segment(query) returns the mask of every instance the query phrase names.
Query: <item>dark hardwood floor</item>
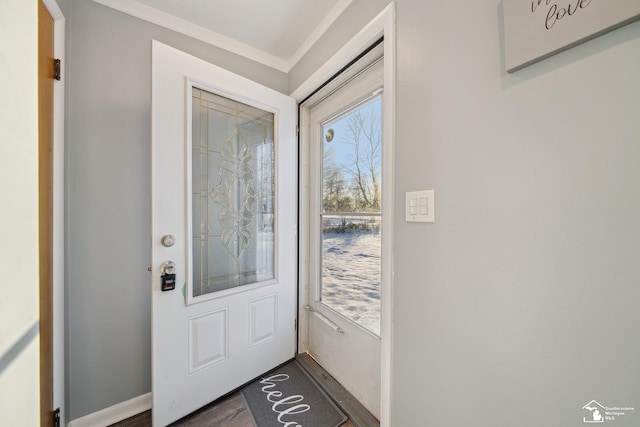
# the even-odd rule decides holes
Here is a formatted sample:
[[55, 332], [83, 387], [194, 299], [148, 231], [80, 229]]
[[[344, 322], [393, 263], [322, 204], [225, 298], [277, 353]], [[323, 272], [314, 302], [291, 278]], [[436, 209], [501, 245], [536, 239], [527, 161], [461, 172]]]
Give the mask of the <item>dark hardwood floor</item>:
[[[208, 405], [171, 425], [173, 427], [255, 427], [255, 424], [241, 392], [237, 391]], [[350, 418], [339, 427], [379, 427], [379, 422], [333, 378], [308, 355], [299, 355], [295, 358], [313, 378]], [[135, 416], [114, 424], [108, 427], [152, 427], [151, 411], [147, 411]]]
[[[236, 392], [211, 404], [195, 412], [187, 417], [172, 424], [172, 426], [189, 427], [219, 426], [230, 427], [255, 427], [253, 420], [244, 402], [244, 400], [240, 392]], [[147, 411], [143, 413], [115, 424], [111, 427], [147, 427], [152, 425], [151, 415], [151, 411]]]
[[[253, 420], [244, 402], [244, 400], [240, 392], [236, 392], [228, 396], [219, 400], [172, 424], [171, 427], [255, 427]], [[147, 411], [113, 425], [109, 427], [149, 427], [152, 425], [151, 418], [151, 411]], [[340, 427], [356, 427], [351, 421], [347, 421]]]

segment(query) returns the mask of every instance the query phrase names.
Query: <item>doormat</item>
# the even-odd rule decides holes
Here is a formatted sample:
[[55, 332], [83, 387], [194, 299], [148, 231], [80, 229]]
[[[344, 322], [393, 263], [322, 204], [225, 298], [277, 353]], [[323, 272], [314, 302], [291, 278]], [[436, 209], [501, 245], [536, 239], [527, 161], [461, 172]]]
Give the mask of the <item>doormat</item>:
[[294, 359], [284, 365], [264, 375], [242, 389], [243, 394], [257, 427], [282, 427], [286, 426], [315, 427], [337, 427], [344, 423], [348, 418], [334, 403]]

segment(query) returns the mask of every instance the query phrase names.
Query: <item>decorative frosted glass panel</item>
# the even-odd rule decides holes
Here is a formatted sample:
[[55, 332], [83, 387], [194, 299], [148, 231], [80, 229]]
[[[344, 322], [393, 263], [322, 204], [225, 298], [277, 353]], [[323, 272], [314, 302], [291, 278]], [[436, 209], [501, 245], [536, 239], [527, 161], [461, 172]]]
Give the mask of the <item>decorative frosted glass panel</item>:
[[274, 278], [274, 199], [275, 195], [274, 176], [274, 114], [193, 87], [192, 130], [192, 163], [193, 297], [205, 294]]
[[324, 304], [375, 334], [380, 335], [381, 244], [381, 144], [382, 140], [381, 123], [382, 106], [381, 95], [376, 95], [322, 125], [323, 148], [322, 170], [321, 253], [320, 300]]

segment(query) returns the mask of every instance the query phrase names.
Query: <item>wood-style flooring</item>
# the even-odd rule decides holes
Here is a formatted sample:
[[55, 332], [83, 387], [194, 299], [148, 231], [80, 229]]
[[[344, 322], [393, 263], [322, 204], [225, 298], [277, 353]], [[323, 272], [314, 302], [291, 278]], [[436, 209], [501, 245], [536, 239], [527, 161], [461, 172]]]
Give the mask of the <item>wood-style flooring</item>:
[[[228, 396], [219, 400], [172, 424], [171, 427], [256, 427], [240, 392], [236, 392]], [[113, 425], [109, 427], [148, 427], [152, 426], [151, 411], [147, 411]], [[348, 420], [340, 427], [356, 427], [352, 422]]]
[[[240, 391], [236, 391], [208, 405], [171, 425], [173, 427], [256, 427], [250, 412]], [[319, 385], [350, 418], [339, 427], [379, 427], [379, 421], [370, 413], [308, 354], [297, 354], [296, 359], [300, 364]], [[152, 425], [151, 411], [147, 411], [108, 427], [148, 427]]]

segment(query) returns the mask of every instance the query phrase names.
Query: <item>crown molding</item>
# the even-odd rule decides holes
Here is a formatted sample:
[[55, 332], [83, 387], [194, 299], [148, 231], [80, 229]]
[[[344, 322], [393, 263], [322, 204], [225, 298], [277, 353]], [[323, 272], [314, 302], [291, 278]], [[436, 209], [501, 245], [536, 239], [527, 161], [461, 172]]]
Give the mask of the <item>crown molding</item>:
[[340, 0], [329, 12], [316, 28], [312, 32], [288, 61], [288, 69], [291, 70], [304, 56], [311, 48], [327, 31], [330, 27], [347, 8], [351, 4], [353, 0]]
[[133, 0], [93, 0], [94, 2], [129, 15], [174, 31], [228, 51], [285, 73], [288, 73], [322, 36], [354, 0], [339, 0], [336, 4], [296, 51], [291, 58], [285, 59], [275, 56], [264, 51], [214, 31], [195, 24], [191, 22]]
[[215, 46], [275, 69], [287, 73], [289, 69], [288, 61], [270, 54], [241, 42], [178, 17], [140, 3], [134, 0], [92, 0], [97, 3], [143, 20], [166, 28]]

